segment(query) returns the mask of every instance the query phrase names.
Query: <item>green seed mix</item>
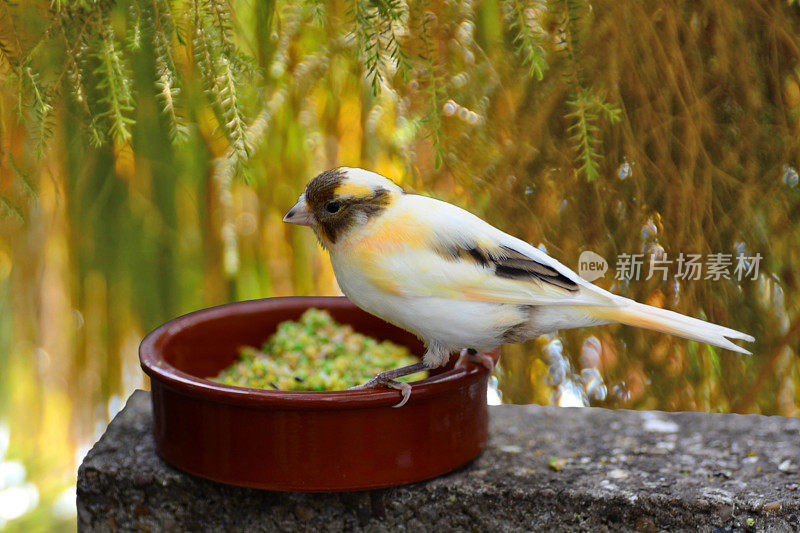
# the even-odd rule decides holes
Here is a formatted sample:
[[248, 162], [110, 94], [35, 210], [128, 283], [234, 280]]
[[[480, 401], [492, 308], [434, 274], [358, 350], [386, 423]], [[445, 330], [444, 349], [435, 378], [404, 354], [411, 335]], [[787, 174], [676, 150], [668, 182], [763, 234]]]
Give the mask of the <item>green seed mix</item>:
[[[381, 342], [354, 331], [352, 327], [335, 322], [327, 311], [312, 308], [307, 310], [298, 321], [287, 321], [279, 324], [276, 333], [262, 346], [261, 350], [251, 347], [240, 347], [239, 359], [210, 380], [225, 384], [251, 388], [278, 390], [317, 391], [342, 390], [364, 383], [381, 371], [417, 363], [418, 359], [412, 355], [407, 348], [388, 341]], [[407, 382], [425, 377], [420, 373], [400, 379]]]

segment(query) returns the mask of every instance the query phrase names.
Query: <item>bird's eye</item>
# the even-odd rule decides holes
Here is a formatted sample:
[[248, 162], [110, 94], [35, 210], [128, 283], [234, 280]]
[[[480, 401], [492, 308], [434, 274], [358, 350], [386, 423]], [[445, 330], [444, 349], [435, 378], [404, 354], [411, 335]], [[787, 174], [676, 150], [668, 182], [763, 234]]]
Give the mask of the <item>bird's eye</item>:
[[341, 207], [341, 202], [337, 201], [330, 201], [325, 205], [326, 210], [330, 213], [334, 213], [338, 212]]

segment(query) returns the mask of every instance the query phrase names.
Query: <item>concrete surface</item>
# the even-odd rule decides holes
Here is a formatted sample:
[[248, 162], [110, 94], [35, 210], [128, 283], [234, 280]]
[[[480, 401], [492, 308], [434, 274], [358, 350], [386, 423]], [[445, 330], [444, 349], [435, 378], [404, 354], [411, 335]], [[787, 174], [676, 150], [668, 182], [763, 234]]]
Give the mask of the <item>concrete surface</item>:
[[729, 531], [800, 531], [800, 419], [777, 417], [565, 408], [534, 406], [500, 406], [491, 408], [491, 442], [483, 454], [466, 467], [445, 476], [407, 486], [359, 493], [306, 494], [269, 492], [222, 485], [185, 474], [167, 465], [155, 452], [149, 394], [137, 390], [86, 457], [79, 470], [77, 497], [80, 531], [414, 531], [639, 531], [682, 530]]

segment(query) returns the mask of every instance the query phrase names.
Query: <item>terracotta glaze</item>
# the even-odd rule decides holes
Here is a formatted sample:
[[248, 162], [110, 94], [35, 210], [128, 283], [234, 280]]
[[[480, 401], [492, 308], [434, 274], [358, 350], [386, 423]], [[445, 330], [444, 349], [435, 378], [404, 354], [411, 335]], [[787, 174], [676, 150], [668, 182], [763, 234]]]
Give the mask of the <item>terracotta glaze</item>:
[[[361, 490], [398, 485], [430, 478], [450, 471], [474, 459], [486, 445], [488, 427], [486, 393], [489, 370], [473, 363], [454, 370], [454, 357], [446, 368], [432, 372], [431, 377], [414, 383], [409, 402], [401, 408], [391, 407], [401, 399], [398, 391], [387, 389], [323, 392], [277, 391], [244, 388], [207, 381], [236, 359], [239, 346], [259, 346], [273, 334], [279, 322], [298, 319], [308, 307], [327, 309], [336, 321], [349, 324], [362, 333], [408, 346], [419, 357], [425, 350], [417, 338], [359, 309], [344, 297], [287, 297], [238, 302], [198, 311], [172, 320], [150, 333], [140, 345], [140, 364], [151, 380], [155, 441], [161, 457], [179, 469], [215, 481], [255, 488], [302, 492]], [[499, 350], [489, 354], [497, 361]]]

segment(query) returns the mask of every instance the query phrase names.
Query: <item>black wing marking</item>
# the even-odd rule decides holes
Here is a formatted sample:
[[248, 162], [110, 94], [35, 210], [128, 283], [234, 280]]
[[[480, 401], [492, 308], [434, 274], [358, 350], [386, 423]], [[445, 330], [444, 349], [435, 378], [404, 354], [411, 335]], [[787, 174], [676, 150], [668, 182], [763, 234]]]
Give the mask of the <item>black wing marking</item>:
[[575, 293], [579, 288], [578, 284], [553, 268], [537, 261], [507, 246], [503, 245], [491, 251], [475, 247], [453, 245], [440, 250], [440, 254], [448, 260], [467, 260], [488, 268], [493, 268], [497, 276], [512, 279], [544, 282]]

